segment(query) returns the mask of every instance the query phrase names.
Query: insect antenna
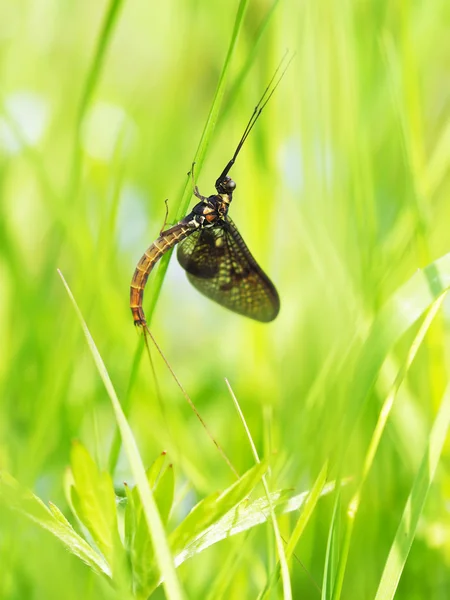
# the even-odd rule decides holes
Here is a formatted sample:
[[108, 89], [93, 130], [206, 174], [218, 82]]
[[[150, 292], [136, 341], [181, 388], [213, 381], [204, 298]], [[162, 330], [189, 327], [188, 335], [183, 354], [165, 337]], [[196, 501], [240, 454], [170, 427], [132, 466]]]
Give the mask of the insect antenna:
[[[219, 177], [216, 182], [216, 186], [225, 178], [233, 165], [242, 147], [260, 115], [281, 81], [295, 55], [293, 54], [283, 68], [288, 52], [286, 51], [281, 60], [264, 92], [254, 110], [251, 116], [242, 136], [232, 157]], [[278, 74], [282, 68], [282, 72], [278, 77]]]

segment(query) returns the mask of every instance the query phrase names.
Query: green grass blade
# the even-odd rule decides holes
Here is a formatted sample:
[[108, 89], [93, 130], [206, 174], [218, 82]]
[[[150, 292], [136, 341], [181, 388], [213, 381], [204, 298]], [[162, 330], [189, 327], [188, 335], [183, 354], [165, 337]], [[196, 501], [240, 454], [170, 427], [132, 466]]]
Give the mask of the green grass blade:
[[337, 491], [333, 508], [333, 512], [329, 530], [325, 560], [323, 579], [321, 598], [323, 600], [329, 600], [336, 597], [335, 584], [338, 571], [339, 559], [339, 551], [341, 516], [340, 517], [341, 503], [341, 490], [340, 487]]
[[299, 517], [286, 547], [286, 555], [289, 560], [291, 558], [303, 532], [310, 518], [325, 487], [328, 473], [328, 463], [325, 463], [320, 472], [309, 493]]
[[354, 430], [356, 422], [373, 387], [382, 365], [394, 345], [401, 337], [431, 306], [438, 298], [450, 288], [450, 254], [446, 254], [424, 268], [419, 270], [404, 284], [395, 292], [379, 313], [371, 328], [370, 332], [360, 356], [355, 371], [357, 375], [350, 393], [351, 404], [345, 418], [346, 433], [343, 437], [346, 449], [350, 447], [348, 443], [349, 435]]
[[[270, 517], [270, 507], [269, 500], [265, 495], [251, 502], [247, 507], [239, 505], [231, 510], [213, 525], [202, 532], [193, 540], [187, 543], [185, 547], [175, 558], [176, 566], [213, 545], [232, 536], [242, 533], [268, 521]], [[309, 495], [308, 491], [293, 495], [292, 490], [281, 490], [270, 493], [270, 500], [276, 515], [286, 514], [297, 511], [303, 507]], [[332, 482], [324, 487], [320, 497], [333, 493], [336, 485]]]
[[[268, 503], [270, 517], [274, 532], [281, 572], [283, 587], [283, 596], [285, 600], [289, 600], [292, 598], [292, 594], [289, 571], [287, 560], [282, 540], [271, 499], [271, 497], [266, 478], [263, 475], [262, 480]], [[235, 406], [243, 425], [249, 441], [256, 463], [259, 464], [260, 460], [249, 429], [246, 422], [243, 414], [236, 397], [227, 379], [226, 381], [227, 386], [234, 402]]]
[[404, 567], [415, 536], [419, 520], [422, 513], [427, 495], [432, 483], [444, 444], [450, 423], [450, 386], [445, 391], [440, 407], [429, 436], [429, 441], [418, 472], [416, 476], [410, 493], [393, 543], [391, 547], [375, 598], [375, 600], [391, 600], [394, 596]]
[[[241, 30], [246, 9], [248, 4], [248, 0], [240, 0], [232, 33], [227, 53], [211, 107], [198, 147], [194, 156], [195, 168], [196, 177], [201, 171], [208, 146], [213, 135], [225, 90], [227, 78], [230, 68], [240, 30]], [[152, 283], [149, 304], [146, 312], [149, 323], [156, 305], [168, 266], [172, 251], [165, 254], [162, 258], [154, 279]], [[169, 216], [169, 219], [177, 221], [184, 217], [187, 211], [192, 195], [192, 179], [188, 176], [181, 198]]]
[[260, 43], [263, 38], [267, 28], [271, 21], [280, 0], [274, 0], [263, 19], [259, 28], [254, 37], [254, 42], [247, 56], [245, 63], [237, 76], [234, 80], [229, 92], [229, 97], [223, 109], [220, 122], [218, 126], [220, 130], [226, 122], [226, 117], [233, 108], [238, 98], [238, 92], [242, 85], [250, 69], [254, 62], [257, 55], [260, 50]]
[[371, 469], [396, 396], [401, 385], [424, 340], [425, 336], [442, 304], [445, 296], [441, 295], [432, 306], [413, 341], [411, 347], [404, 364], [399, 371], [392, 387], [380, 411], [380, 415], [378, 420], [364, 460], [363, 470], [356, 490], [351, 499], [347, 508], [347, 519], [344, 542], [340, 560], [336, 585], [334, 592], [336, 598], [339, 598], [341, 594], [345, 571], [355, 519], [359, 508], [363, 488]]
[[184, 520], [174, 531], [170, 537], [171, 547], [175, 555], [181, 553], [189, 544], [203, 536], [205, 531], [210, 527], [219, 522], [226, 515], [235, 510], [239, 511], [240, 504], [248, 497], [255, 487], [261, 480], [267, 468], [266, 462], [260, 462], [252, 468], [247, 471], [237, 482], [233, 483], [230, 487], [220, 494], [216, 492], [204, 499], [194, 507]]
[[168, 599], [173, 600], [183, 599], [184, 595], [177, 577], [168, 542], [160, 516], [157, 509], [156, 503], [149, 485], [145, 471], [134, 436], [122, 410], [121, 406], [105, 366], [73, 295], [61, 272], [59, 272], [61, 278], [78, 317], [96, 366], [110, 398], [118, 425], [121, 432], [123, 444], [141, 499], [143, 508], [153, 545], [157, 549], [155, 553], [166, 593]]
[[108, 46], [111, 40], [112, 35], [123, 0], [111, 0], [105, 15], [94, 56], [87, 75], [82, 93], [76, 118], [73, 155], [72, 173], [69, 184], [70, 186], [69, 192], [73, 194], [77, 193], [80, 174], [81, 162], [81, 156], [80, 139], [82, 122], [99, 80], [103, 64]]
[[[296, 547], [313, 513], [318, 501], [322, 495], [325, 488], [328, 471], [328, 464], [326, 463], [321, 470], [305, 500], [293, 531], [286, 546], [285, 551], [287, 560], [290, 560], [294, 553]], [[276, 569], [272, 575], [265, 588], [260, 595], [261, 599], [265, 598], [273, 586], [276, 579], [278, 579], [280, 572], [279, 563]]]
[[[354, 431], [365, 402], [374, 385], [383, 363], [394, 345], [401, 337], [450, 287], [450, 254], [446, 254], [423, 269], [419, 270], [402, 286], [396, 291], [381, 310], [372, 326], [357, 365], [354, 388], [350, 393], [351, 402], [350, 409], [345, 416], [344, 454], [351, 446], [347, 441]], [[352, 505], [349, 510], [349, 519], [344, 536], [344, 545], [342, 549], [333, 598], [339, 598], [342, 587], [347, 556], [350, 546], [354, 515]]]
[[[158, 583], [158, 574], [155, 570], [154, 550], [143, 511], [140, 497], [136, 486], [131, 490], [126, 487], [127, 503], [125, 513], [125, 531], [127, 547], [131, 561], [134, 589], [138, 596], [147, 598]], [[162, 453], [147, 471], [147, 478], [155, 499], [162, 522], [166, 525], [169, 512], [172, 506], [174, 487], [174, 478], [172, 466], [165, 466], [166, 458], [165, 453]]]
[[123, 0], [111, 0], [107, 9], [94, 56], [86, 78], [81, 98], [77, 115], [77, 132], [79, 130], [89, 104], [99, 80], [101, 71], [106, 54], [107, 49], [112, 37], [113, 30], [115, 25], [121, 8], [123, 4]]

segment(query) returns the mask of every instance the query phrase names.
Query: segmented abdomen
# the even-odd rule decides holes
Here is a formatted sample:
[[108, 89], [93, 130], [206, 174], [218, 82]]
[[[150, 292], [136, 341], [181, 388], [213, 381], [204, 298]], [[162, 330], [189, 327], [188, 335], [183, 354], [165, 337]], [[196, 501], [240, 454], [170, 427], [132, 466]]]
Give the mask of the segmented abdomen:
[[142, 307], [144, 290], [149, 275], [157, 261], [169, 250], [196, 230], [196, 226], [187, 225], [184, 219], [171, 228], [163, 232], [158, 239], [153, 242], [141, 258], [136, 267], [132, 280], [130, 288], [130, 306], [133, 316], [135, 325], [142, 326], [146, 324], [145, 314]]

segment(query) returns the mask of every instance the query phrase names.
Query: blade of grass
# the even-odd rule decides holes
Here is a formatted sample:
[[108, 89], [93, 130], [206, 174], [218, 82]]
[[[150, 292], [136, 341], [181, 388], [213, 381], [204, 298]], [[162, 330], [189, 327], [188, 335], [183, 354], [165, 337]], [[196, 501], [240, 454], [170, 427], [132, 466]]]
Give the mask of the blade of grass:
[[416, 271], [413, 276], [396, 291], [382, 308], [375, 319], [360, 355], [357, 360], [354, 381], [349, 393], [350, 400], [349, 409], [344, 415], [342, 430], [342, 447], [336, 462], [343, 464], [343, 458], [345, 454], [351, 447], [351, 438], [363, 409], [377, 378], [383, 363], [394, 345], [401, 337], [430, 307], [440, 296], [450, 288], [450, 253], [441, 257], [424, 268]]
[[245, 63], [237, 76], [234, 80], [228, 95], [228, 99], [222, 111], [220, 122], [218, 125], [219, 130], [226, 122], [226, 117], [233, 107], [238, 97], [237, 92], [241, 87], [252, 65], [259, 50], [259, 45], [280, 1], [278, 0], [274, 0], [261, 23], [254, 37], [252, 47], [247, 56]]
[[[137, 375], [141, 358], [144, 348], [144, 340], [142, 336], [134, 354], [129, 381], [123, 402], [123, 410], [125, 415], [127, 415], [129, 410], [131, 395]], [[108, 458], [108, 468], [111, 473], [115, 471], [119, 457], [121, 446], [121, 434], [118, 427], [116, 426]]]
[[185, 597], [177, 577], [167, 538], [165, 533], [163, 524], [157, 508], [156, 503], [149, 485], [134, 436], [124, 414], [110, 378], [105, 366], [73, 295], [61, 272], [57, 270], [60, 276], [78, 317], [96, 366], [111, 401], [118, 426], [121, 432], [124, 449], [141, 498], [143, 509], [155, 552], [156, 559], [160, 570], [167, 598], [177, 600]]
[[[292, 594], [289, 571], [286, 557], [281, 536], [275, 514], [270, 493], [265, 475], [264, 474], [262, 481], [268, 502], [270, 516], [274, 532], [280, 566], [283, 585], [283, 596], [285, 600], [292, 600]], [[249, 429], [245, 420], [245, 418], [230, 384], [226, 378], [225, 380], [226, 384], [233, 400], [239, 416], [240, 417], [246, 433], [256, 462], [261, 463]]]
[[336, 576], [338, 568], [339, 537], [339, 530], [341, 522], [340, 514], [341, 504], [341, 489], [339, 485], [336, 492], [336, 498], [333, 509], [333, 513], [328, 536], [325, 560], [321, 599], [324, 600], [328, 600], [332, 598], [334, 594]]
[[81, 167], [81, 149], [80, 144], [81, 128], [83, 120], [92, 97], [99, 80], [108, 45], [111, 39], [114, 27], [124, 0], [111, 0], [105, 15], [94, 56], [86, 78], [76, 118], [75, 127], [73, 155], [71, 176], [69, 182], [69, 195], [75, 197], [78, 189]]
[[[239, 507], [233, 509], [213, 525], [196, 537], [193, 541], [188, 543], [182, 552], [175, 556], [176, 566], [222, 540], [251, 529], [265, 522], [270, 518], [269, 509], [269, 500], [265, 495], [251, 502], [246, 508]], [[277, 515], [287, 514], [302, 508], [309, 495], [309, 491], [292, 496], [292, 490], [278, 490], [270, 494], [270, 501]], [[335, 488], [334, 482], [329, 482], [320, 493], [321, 497], [332, 493]], [[348, 484], [348, 479], [343, 482]]]
[[[326, 462], [322, 468], [313, 486], [307, 496], [293, 531], [285, 549], [286, 557], [288, 561], [294, 554], [295, 548], [298, 543], [301, 536], [324, 490], [328, 471], [328, 463]], [[280, 566], [279, 562], [276, 569], [272, 574], [260, 596], [261, 600], [265, 598], [273, 586], [275, 581], [280, 576]]]
[[419, 519], [423, 511], [427, 495], [433, 481], [450, 423], [450, 385], [445, 392], [437, 415], [430, 433], [428, 445], [423, 456], [419, 470], [416, 476], [410, 493], [384, 569], [375, 598], [375, 600], [391, 600], [394, 596], [404, 567], [416, 533]]
[[[248, 0], [240, 0], [232, 33], [227, 53], [211, 107], [199, 144], [194, 157], [195, 169], [197, 176], [200, 172], [203, 164], [207, 149], [213, 134], [224, 95], [226, 82], [237, 41], [243, 22], [243, 18], [248, 4]], [[160, 292], [162, 285], [168, 266], [172, 251], [168, 251], [162, 258], [154, 279], [152, 283], [149, 305], [146, 311], [147, 321], [150, 323]], [[190, 176], [188, 176], [180, 200], [174, 207], [174, 215], [169, 215], [169, 220], [179, 220], [186, 214], [192, 195], [192, 182]]]
[[[350, 410], [344, 415], [342, 445], [337, 461], [339, 465], [345, 464], [345, 455], [351, 446], [351, 438], [366, 401], [375, 383], [383, 363], [394, 345], [401, 337], [432, 305], [450, 286], [450, 254], [446, 254], [423, 269], [419, 270], [404, 284], [395, 292], [381, 310], [373, 324], [358, 361], [354, 386], [350, 393], [351, 402], [349, 406]], [[333, 598], [338, 599], [342, 585], [342, 579], [345, 568], [344, 564], [349, 548], [343, 547], [342, 552], [342, 562], [339, 571], [339, 579], [336, 583]], [[343, 544], [349, 543], [348, 531]]]
[[379, 417], [366, 454], [361, 477], [356, 490], [347, 507], [347, 521], [344, 541], [333, 598], [340, 598], [354, 524], [359, 507], [363, 488], [369, 474], [371, 468], [396, 396], [401, 385], [434, 319], [441, 306], [445, 296], [443, 294], [432, 306], [413, 341], [405, 362], [399, 371], [392, 387], [381, 409]]
[[202, 538], [209, 529], [217, 525], [230, 512], [239, 512], [245, 508], [243, 504], [259, 483], [267, 470], [267, 462], [260, 462], [251, 468], [236, 482], [221, 493], [216, 492], [201, 500], [170, 535], [170, 545], [178, 560], [179, 555], [189, 546], [196, 542], [200, 542]]

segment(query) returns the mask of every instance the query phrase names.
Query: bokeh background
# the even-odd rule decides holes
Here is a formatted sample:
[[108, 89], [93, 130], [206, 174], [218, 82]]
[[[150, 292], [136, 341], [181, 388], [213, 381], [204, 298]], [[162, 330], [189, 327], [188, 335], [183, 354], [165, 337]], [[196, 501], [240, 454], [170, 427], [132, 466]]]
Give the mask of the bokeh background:
[[[296, 56], [230, 173], [237, 184], [231, 215], [248, 245], [279, 290], [282, 310], [275, 322], [261, 325], [227, 311], [196, 293], [173, 256], [151, 319], [152, 332], [219, 443], [241, 474], [253, 464], [252, 453], [225, 384], [227, 376], [242, 407], [261, 456], [271, 457], [271, 488], [308, 489], [327, 458], [332, 462], [341, 441], [341, 425], [357, 373], [354, 359], [372, 321], [384, 302], [417, 270], [450, 250], [450, 118], [450, 5], [447, 0], [420, 2], [297, 0], [251, 0], [231, 65], [222, 110], [197, 182], [203, 194], [213, 193], [215, 180], [231, 156], [255, 104], [287, 48]], [[163, 226], [166, 197], [173, 212], [178, 202], [214, 96], [233, 27], [238, 3], [174, 0], [158, 3], [134, 0], [120, 4], [103, 60], [85, 97], [109, 3], [102, 1], [20, 0], [0, 3], [0, 467], [69, 515], [63, 483], [73, 439], [82, 440], [102, 468], [110, 468], [115, 425], [110, 403], [91, 358], [75, 314], [56, 270], [60, 268], [72, 289], [121, 398], [146, 465], [166, 449], [174, 466], [181, 502], [175, 520], [206, 494], [230, 485], [233, 476], [183, 398], [160, 358], [154, 353], [157, 385], [133, 324], [128, 305], [129, 285], [136, 262]], [[448, 307], [444, 303], [399, 393], [365, 490], [355, 529], [344, 587], [345, 598], [372, 598], [448, 378]], [[114, 598], [116, 594], [47, 534], [2, 507], [0, 517], [0, 598]], [[450, 582], [449, 450], [447, 446], [396, 596], [401, 599], [447, 598]], [[273, 557], [272, 530], [263, 526], [251, 535], [223, 542], [183, 566], [179, 574], [190, 597], [205, 598], [226, 558], [237, 553], [226, 597], [254, 598], [264, 585]], [[295, 552], [305, 567], [296, 562], [291, 569], [295, 598], [319, 598], [322, 573], [333, 500], [323, 499]], [[360, 419], [343, 475], [357, 474], [389, 382], [408, 349], [411, 335], [394, 349]], [[131, 474], [121, 452], [113, 472], [118, 493]], [[153, 273], [145, 297], [150, 302]]]

